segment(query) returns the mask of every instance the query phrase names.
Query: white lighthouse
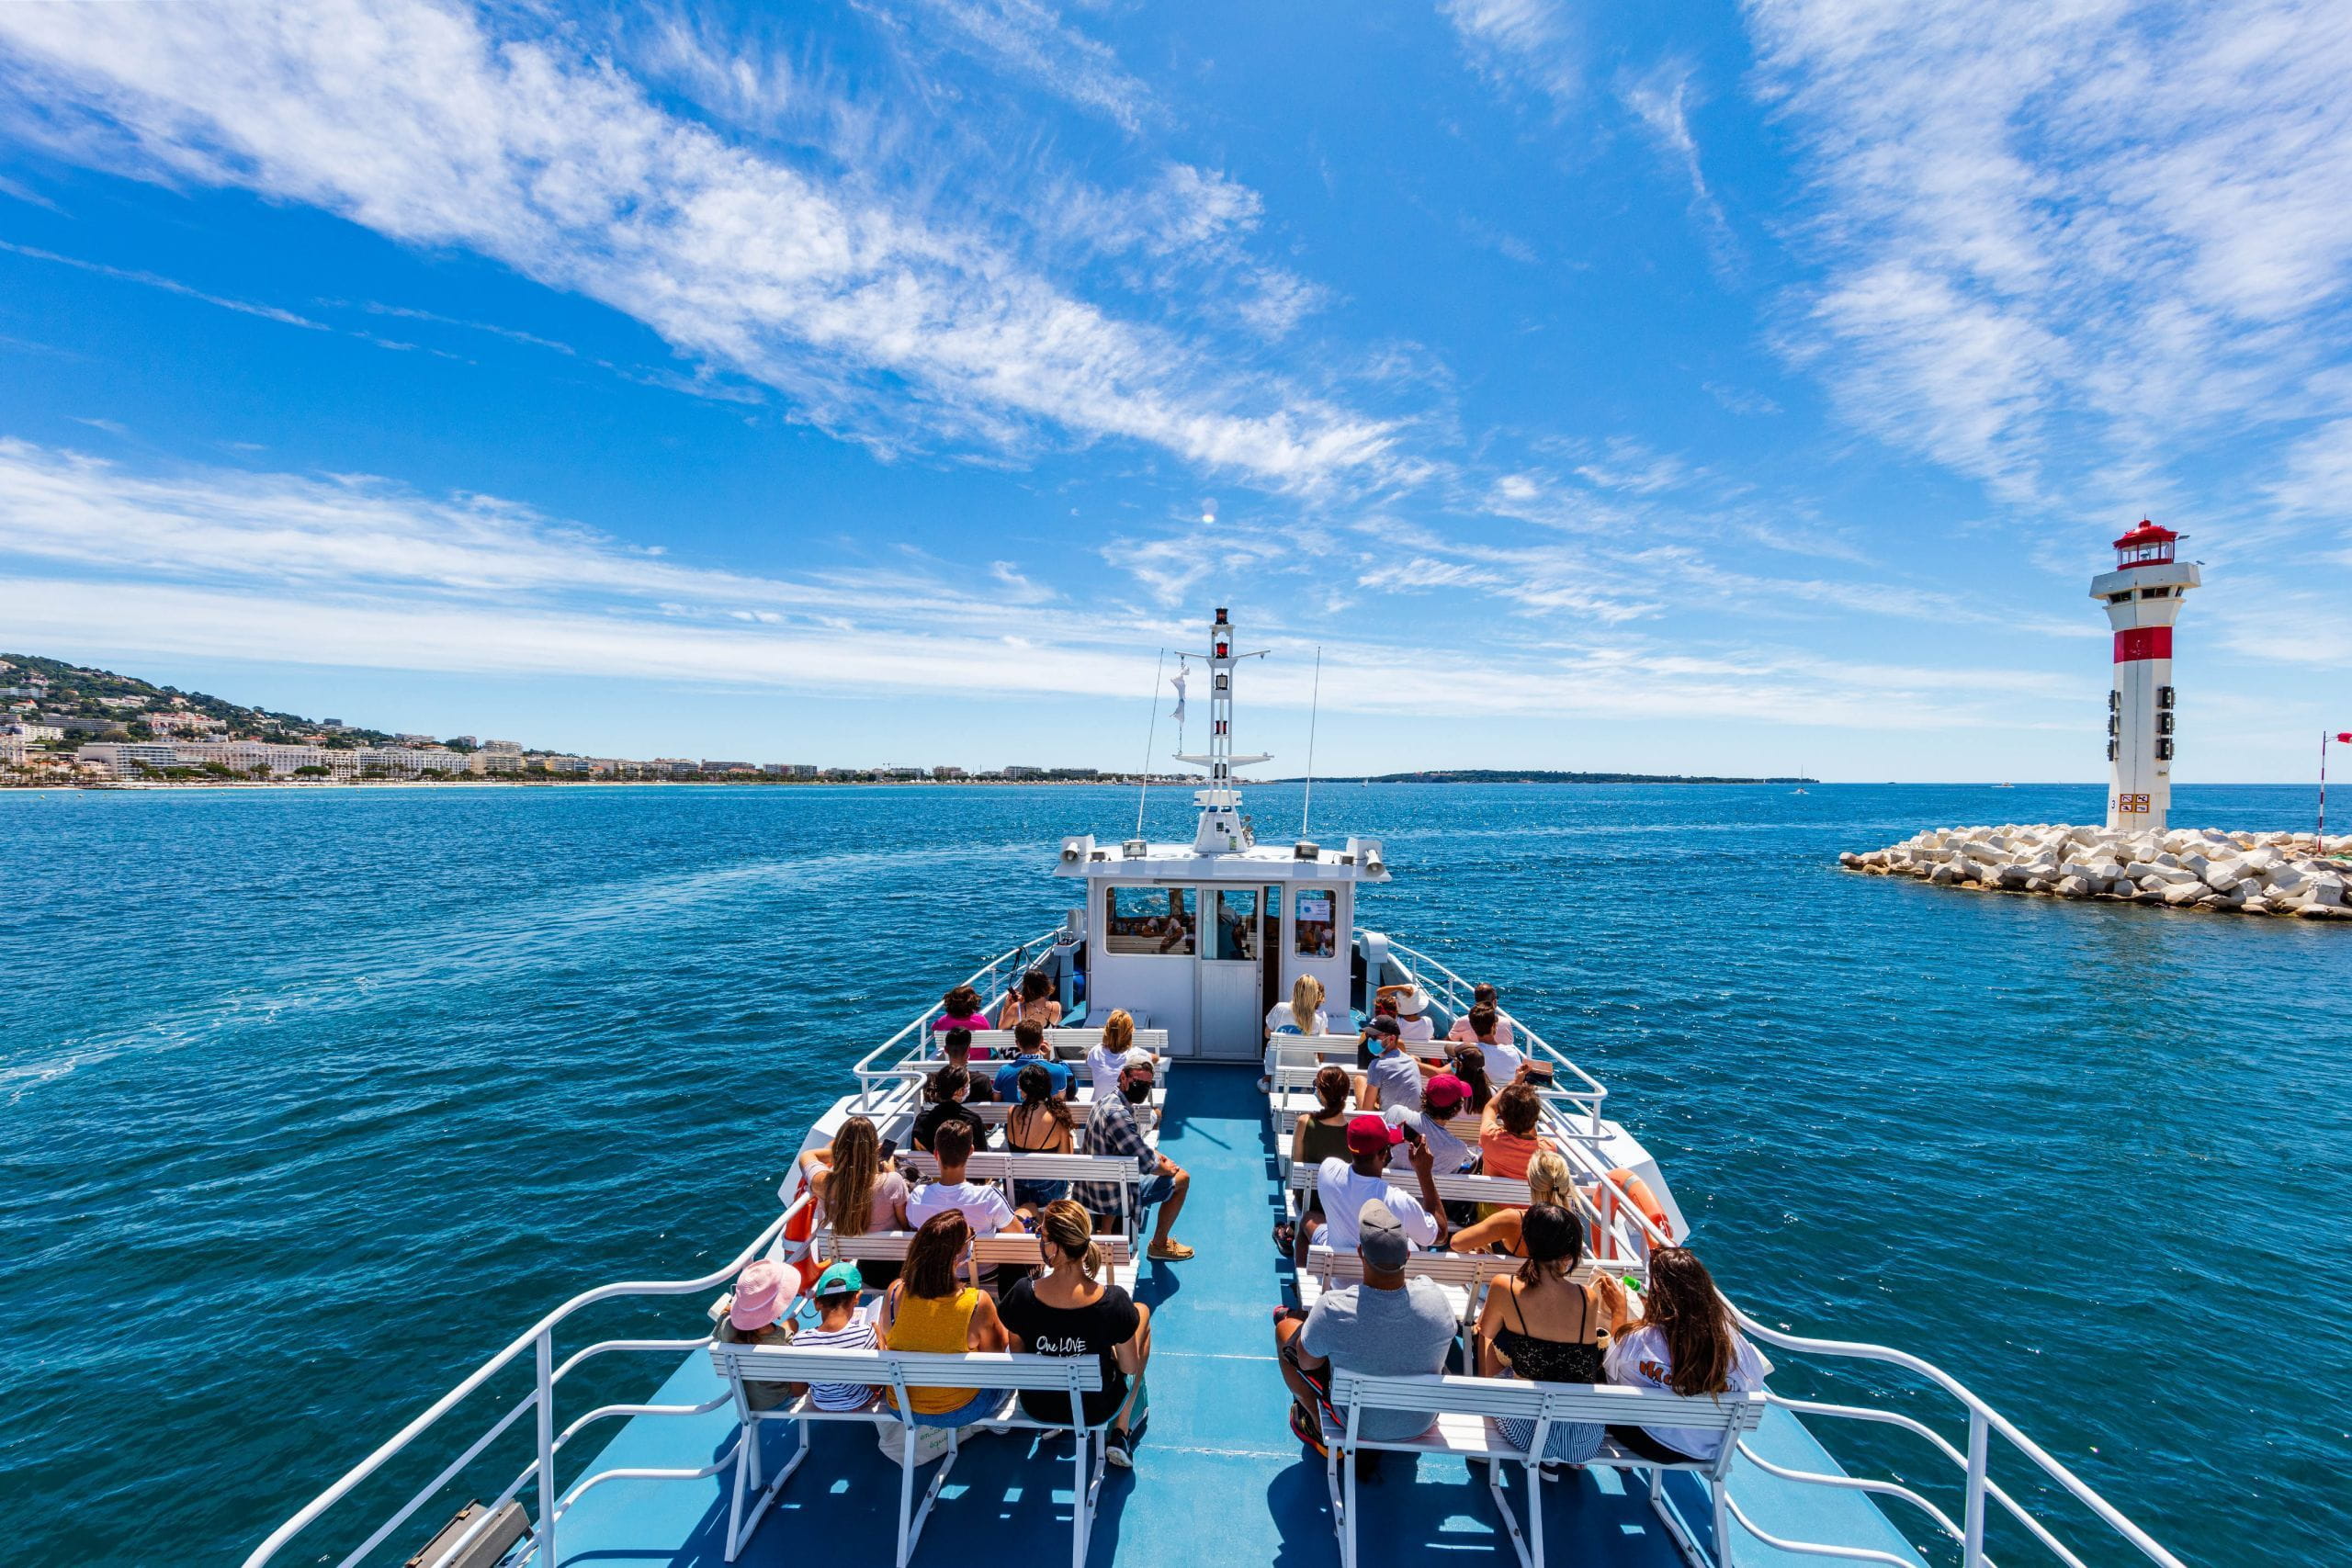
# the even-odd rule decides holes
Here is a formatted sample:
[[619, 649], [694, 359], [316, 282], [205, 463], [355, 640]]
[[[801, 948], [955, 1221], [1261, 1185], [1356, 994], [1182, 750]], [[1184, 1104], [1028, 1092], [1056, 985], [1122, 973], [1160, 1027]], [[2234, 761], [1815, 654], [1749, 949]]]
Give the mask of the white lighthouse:
[[2108, 745], [2110, 776], [2107, 827], [2130, 831], [2165, 829], [2168, 809], [2170, 764], [2175, 751], [2175, 690], [2172, 681], [2173, 627], [2186, 592], [2200, 583], [2198, 565], [2176, 561], [2176, 543], [2182, 536], [2145, 520], [2114, 542], [2118, 567], [2093, 578], [2090, 594], [2105, 604], [2113, 632], [2113, 685], [2109, 698]]

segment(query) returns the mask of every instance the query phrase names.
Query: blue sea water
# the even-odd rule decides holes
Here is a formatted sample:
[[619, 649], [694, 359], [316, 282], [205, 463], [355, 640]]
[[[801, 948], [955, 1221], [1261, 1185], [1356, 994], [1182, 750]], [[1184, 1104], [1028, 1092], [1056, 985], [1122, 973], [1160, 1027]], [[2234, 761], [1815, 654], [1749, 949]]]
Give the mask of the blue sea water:
[[[843, 1090], [845, 1066], [981, 957], [1053, 922], [1068, 897], [1046, 873], [1060, 833], [1130, 831], [1133, 794], [1086, 788], [603, 788], [0, 795], [0, 971], [10, 983], [0, 1087], [0, 1489], [19, 1562], [232, 1562], [275, 1524], [551, 1304], [592, 1282], [707, 1271], [773, 1214], [775, 1185], [810, 1116]], [[1612, 1088], [1611, 1108], [1658, 1153], [1718, 1278], [1765, 1321], [1918, 1351], [1970, 1383], [2190, 1562], [2341, 1562], [2352, 1379], [2352, 929], [1960, 893], [1838, 873], [1834, 855], [1951, 822], [2085, 819], [2100, 808], [2097, 787], [1340, 786], [1318, 791], [1317, 830], [1385, 836], [1397, 881], [1367, 897], [1361, 918], [1503, 987], [1508, 1003]], [[2182, 788], [2176, 821], [2303, 827], [2308, 791]], [[1924, 1474], [1917, 1448], [1867, 1433], [1832, 1446]], [[642, 1397], [654, 1368], [582, 1373], [597, 1397]], [[1261, 823], [1293, 820], [1295, 789], [1252, 790]], [[1179, 791], [1153, 796], [1154, 831], [1190, 832]], [[289, 1562], [354, 1543], [345, 1521]], [[628, 1331], [695, 1333], [677, 1312]]]

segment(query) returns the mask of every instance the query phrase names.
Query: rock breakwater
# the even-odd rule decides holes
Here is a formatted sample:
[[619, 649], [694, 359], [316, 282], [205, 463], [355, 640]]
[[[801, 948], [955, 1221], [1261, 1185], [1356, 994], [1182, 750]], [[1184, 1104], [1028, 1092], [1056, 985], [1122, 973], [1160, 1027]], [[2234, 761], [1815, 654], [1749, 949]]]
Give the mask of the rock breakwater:
[[2186, 829], [2140, 832], [2068, 825], [2037, 824], [1931, 829], [1888, 848], [1838, 856], [1845, 869], [1870, 874], [1908, 875], [1938, 886], [2079, 899], [2101, 899], [2243, 914], [2352, 920], [2345, 892], [2352, 878], [2352, 838]]

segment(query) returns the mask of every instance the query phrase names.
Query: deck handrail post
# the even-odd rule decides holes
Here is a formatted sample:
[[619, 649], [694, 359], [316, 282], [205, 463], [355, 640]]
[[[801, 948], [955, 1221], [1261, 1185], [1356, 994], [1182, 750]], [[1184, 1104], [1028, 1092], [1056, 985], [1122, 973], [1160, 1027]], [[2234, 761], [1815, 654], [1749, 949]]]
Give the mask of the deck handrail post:
[[1970, 1408], [1967, 1450], [1967, 1488], [1965, 1497], [1962, 1568], [1983, 1568], [1989, 1437], [1989, 1427], [1981, 1409]]
[[556, 1508], [559, 1496], [556, 1483], [553, 1395], [553, 1351], [551, 1328], [543, 1328], [536, 1340], [537, 1481], [540, 1510], [537, 1558], [540, 1568], [556, 1568]]

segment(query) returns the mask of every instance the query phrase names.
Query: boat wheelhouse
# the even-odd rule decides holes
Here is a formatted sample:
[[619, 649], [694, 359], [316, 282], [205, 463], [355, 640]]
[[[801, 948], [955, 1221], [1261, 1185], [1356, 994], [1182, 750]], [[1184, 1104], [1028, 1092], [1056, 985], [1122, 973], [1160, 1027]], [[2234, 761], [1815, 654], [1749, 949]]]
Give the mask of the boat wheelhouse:
[[[1221, 609], [1211, 629], [1212, 741], [1193, 845], [1065, 839], [1055, 871], [1084, 884], [1082, 907], [972, 972], [991, 1018], [1033, 970], [1054, 980], [1067, 1011], [1046, 1048], [1079, 1058], [1115, 1008], [1136, 1019], [1135, 1043], [1160, 1059], [1144, 1117], [1158, 1150], [1189, 1171], [1188, 1261], [1147, 1261], [1128, 1234], [1102, 1238], [1112, 1278], [1151, 1309], [1145, 1434], [1131, 1470], [1108, 1468], [1102, 1430], [1032, 1421], [1011, 1398], [931, 1453], [891, 1407], [825, 1411], [794, 1390], [826, 1381], [891, 1388], [1026, 1389], [1080, 1402], [1100, 1382], [1093, 1358], [833, 1349], [716, 1342], [714, 1295], [757, 1258], [784, 1265], [805, 1292], [821, 1259], [900, 1260], [908, 1232], [832, 1232], [792, 1162], [772, 1215], [737, 1252], [695, 1278], [601, 1284], [556, 1308], [406, 1424], [259, 1543], [245, 1568], [299, 1561], [434, 1568], [706, 1568], [716, 1562], [1072, 1563], [1072, 1568], [1399, 1568], [1438, 1552], [1450, 1568], [1741, 1568], [1834, 1562], [1973, 1567], [2114, 1560], [2117, 1547], [2167, 1568], [2179, 1561], [1975, 1394], [1924, 1359], [1884, 1347], [1801, 1336], [1732, 1307], [1742, 1332], [1780, 1364], [1762, 1392], [1713, 1398], [1479, 1378], [1458, 1372], [1400, 1380], [1336, 1374], [1325, 1459], [1293, 1438], [1266, 1313], [1358, 1279], [1356, 1256], [1311, 1247], [1300, 1267], [1268, 1245], [1268, 1230], [1314, 1187], [1315, 1171], [1291, 1164], [1288, 1128], [1319, 1065], [1352, 1061], [1381, 985], [1423, 990], [1439, 1035], [1470, 1010], [1472, 988], [1450, 964], [1362, 925], [1355, 894], [1391, 874], [1378, 840], [1260, 845], [1240, 804], [1231, 732], [1233, 634]], [[1521, 1053], [1543, 1067], [1542, 1134], [1570, 1166], [1591, 1269], [1605, 1269], [1639, 1292], [1651, 1252], [1689, 1234], [1664, 1172], [1607, 1105], [1610, 1091], [1524, 1020], [1508, 1014]], [[806, 1155], [862, 1116], [902, 1151], [942, 1055], [930, 1002], [850, 1068], [842, 1095], [805, 1131]], [[1541, 1463], [1548, 1423], [1623, 1419], [1718, 1433], [1715, 1459], [1661, 1468], [1611, 1439], [1581, 1469]], [[1136, 1163], [1080, 1146], [1070, 1154], [975, 1154], [968, 1179], [1102, 1182], [1133, 1197]], [[1332, 1033], [1275, 1040], [1271, 1082], [1260, 1089], [1264, 1013], [1302, 973], [1324, 981]], [[1486, 1287], [1516, 1258], [1433, 1250], [1407, 1262], [1473, 1325]], [[1447, 1201], [1526, 1205], [1527, 1182], [1471, 1171], [1438, 1179]], [[1401, 1443], [1362, 1440], [1355, 1421], [1366, 1408], [1427, 1411], [1429, 1431]], [[1034, 1239], [1001, 1235], [973, 1242], [974, 1265], [1015, 1270], [1037, 1260]], [[1909, 1444], [1838, 1443], [1894, 1477], [1853, 1473], [1822, 1439], [1832, 1428]], [[1489, 1416], [1533, 1421], [1535, 1438], [1517, 1451]], [[1348, 1454], [1385, 1450], [1390, 1462], [1367, 1484]], [[1080, 1070], [1069, 1093], [1084, 1113], [1095, 1091]], [[929, 1154], [900, 1154], [915, 1177], [937, 1172]], [[1001, 1126], [1002, 1104], [970, 1109]]]
[[1114, 1006], [1129, 1011], [1138, 1024], [1165, 1031], [1170, 1055], [1214, 1061], [1257, 1062], [1264, 1043], [1263, 1019], [1304, 975], [1317, 979], [1329, 998], [1350, 993], [1356, 887], [1389, 879], [1380, 840], [1351, 837], [1331, 850], [1307, 839], [1261, 844], [1242, 807], [1235, 769], [1270, 758], [1232, 753], [1236, 667], [1255, 654], [1237, 654], [1227, 610], [1218, 608], [1203, 663], [1210, 681], [1210, 750], [1178, 754], [1176, 760], [1207, 769], [1195, 836], [1190, 844], [1148, 841], [1139, 837], [1109, 846], [1087, 835], [1064, 840], [1056, 874], [1083, 880], [1086, 899], [1076, 926], [1091, 955], [1085, 971], [1084, 998], [1097, 1017]]

